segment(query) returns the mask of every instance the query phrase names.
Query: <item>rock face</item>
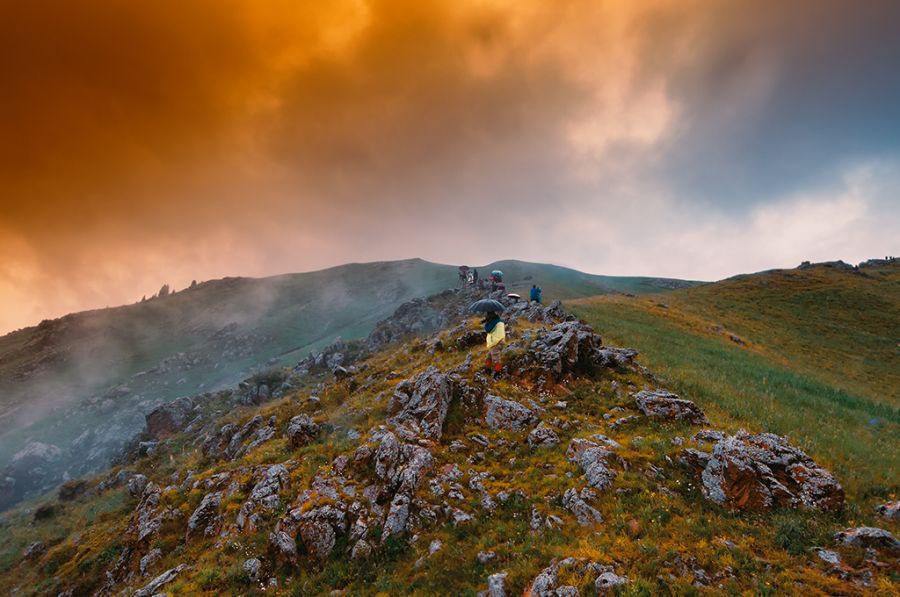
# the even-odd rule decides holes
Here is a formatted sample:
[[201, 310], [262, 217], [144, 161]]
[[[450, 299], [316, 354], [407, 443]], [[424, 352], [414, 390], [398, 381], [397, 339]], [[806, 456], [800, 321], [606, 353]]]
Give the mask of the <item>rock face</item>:
[[701, 473], [703, 494], [710, 500], [722, 506], [740, 510], [754, 510], [767, 509], [777, 506], [832, 511], [842, 508], [844, 504], [844, 491], [831, 473], [818, 465], [802, 451], [789, 445], [786, 439], [773, 434], [753, 435], [741, 430], [735, 435], [716, 442], [711, 455], [689, 449], [685, 451], [683, 460]]
[[893, 556], [900, 555], [900, 540], [898, 540], [889, 532], [883, 529], [872, 527], [858, 527], [856, 528], [849, 528], [836, 534], [835, 541], [839, 544], [883, 551]]
[[709, 422], [702, 410], [689, 400], [683, 399], [672, 393], [662, 390], [651, 391], [641, 391], [633, 396], [637, 407], [645, 416], [658, 419], [680, 421], [685, 421], [695, 424], [701, 425]]
[[399, 340], [412, 334], [419, 334], [435, 330], [445, 326], [450, 316], [446, 310], [439, 308], [437, 304], [450, 298], [457, 294], [452, 289], [431, 297], [415, 299], [400, 305], [390, 317], [378, 323], [375, 328], [364, 341], [369, 350], [377, 350], [392, 342]]
[[535, 422], [536, 418], [533, 412], [528, 408], [515, 401], [505, 399], [492, 395], [488, 395], [484, 397], [485, 408], [485, 424], [492, 429], [501, 429], [517, 431]]
[[194, 405], [190, 398], [184, 397], [158, 407], [145, 416], [148, 435], [155, 439], [160, 439], [184, 429], [188, 424]]
[[447, 376], [432, 366], [412, 380], [405, 380], [397, 385], [388, 405], [388, 423], [405, 428], [411, 433], [433, 440], [440, 439], [451, 398], [450, 385]]
[[566, 459], [579, 465], [583, 471], [585, 479], [591, 487], [601, 490], [605, 490], [611, 486], [615, 478], [615, 473], [610, 467], [610, 462], [616, 457], [609, 449], [594, 441], [577, 437], [571, 441], [566, 453]]
[[289, 423], [287, 434], [290, 446], [295, 449], [310, 444], [319, 434], [320, 430], [320, 426], [314, 422], [307, 414], [302, 414], [292, 418]]

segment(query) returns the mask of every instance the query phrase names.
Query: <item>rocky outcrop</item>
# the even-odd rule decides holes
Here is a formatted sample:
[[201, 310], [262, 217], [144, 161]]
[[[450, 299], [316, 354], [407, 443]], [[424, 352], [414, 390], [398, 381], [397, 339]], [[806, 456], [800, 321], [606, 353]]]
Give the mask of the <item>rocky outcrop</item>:
[[451, 399], [450, 384], [447, 376], [433, 367], [429, 368], [412, 380], [405, 380], [396, 386], [388, 405], [388, 423], [405, 429], [409, 434], [435, 440], [440, 438]]
[[484, 421], [487, 426], [493, 429], [500, 429], [518, 431], [535, 422], [536, 417], [532, 410], [515, 401], [509, 400], [493, 395], [484, 396], [485, 412]]
[[449, 290], [431, 297], [415, 299], [402, 304], [394, 312], [391, 316], [379, 322], [366, 339], [365, 344], [369, 350], [377, 350], [389, 344], [414, 334], [420, 334], [436, 330], [445, 326], [451, 317], [451, 312], [439, 305], [455, 297], [457, 291]]
[[188, 529], [187, 533], [188, 537], [200, 534], [201, 536], [210, 537], [215, 535], [221, 522], [221, 518], [219, 512], [222, 496], [221, 492], [206, 494], [198, 506], [194, 511], [188, 521]]
[[321, 431], [320, 426], [313, 421], [307, 414], [302, 414], [291, 418], [287, 431], [287, 435], [290, 446], [295, 449], [307, 445], [316, 439]]
[[614, 480], [616, 475], [609, 465], [616, 458], [613, 452], [596, 441], [582, 438], [576, 438], [571, 441], [566, 452], [566, 457], [569, 461], [577, 464], [583, 470], [585, 479], [590, 486], [602, 491], [610, 487]]
[[531, 448], [546, 447], [551, 447], [559, 444], [559, 438], [556, 432], [544, 422], [542, 422], [530, 432], [527, 437], [527, 443]]
[[637, 408], [647, 417], [658, 419], [676, 421], [684, 421], [700, 425], [709, 423], [703, 411], [692, 402], [678, 397], [676, 394], [659, 389], [654, 391], [642, 391], [633, 395]]
[[151, 597], [157, 594], [162, 587], [174, 581], [181, 572], [188, 568], [184, 563], [180, 565], [164, 572], [155, 578], [145, 586], [134, 593], [131, 597]]
[[612, 566], [599, 564], [584, 558], [568, 557], [558, 562], [554, 562], [535, 577], [526, 590], [525, 597], [546, 597], [577, 596], [581, 594], [577, 586], [559, 584], [560, 571], [565, 571], [568, 577], [586, 582], [593, 583], [595, 590], [602, 594], [616, 587], [628, 583], [627, 579], [616, 575]]
[[589, 374], [602, 367], [612, 367], [630, 364], [638, 353], [634, 350], [603, 347], [601, 339], [588, 324], [573, 320], [559, 323], [548, 329], [541, 329], [524, 354], [516, 357], [513, 366], [519, 376], [533, 379], [540, 386], [558, 382], [570, 375]]
[[141, 499], [132, 515], [126, 530], [126, 534], [135, 539], [138, 543], [143, 542], [153, 537], [160, 529], [163, 519], [157, 511], [160, 502], [161, 490], [155, 483], [148, 482], [142, 494]]
[[205, 456], [211, 459], [218, 460], [223, 459], [232, 460], [255, 448], [259, 445], [275, 437], [277, 431], [275, 427], [276, 420], [272, 416], [264, 426], [265, 419], [261, 415], [256, 415], [241, 427], [231, 423], [225, 425], [216, 433], [207, 435], [202, 445], [202, 451]]
[[277, 464], [266, 467], [261, 479], [255, 484], [246, 501], [242, 504], [235, 521], [236, 527], [243, 532], [254, 532], [260, 525], [260, 517], [265, 513], [274, 511], [282, 505], [278, 494], [287, 484], [289, 480], [289, 474], [285, 464]]
[[900, 556], [900, 540], [896, 539], [891, 533], [883, 529], [872, 527], [858, 527], [854, 528], [849, 528], [835, 534], [834, 538], [837, 543], [842, 545], [882, 551], [892, 556]]
[[585, 500], [591, 497], [591, 493], [583, 489], [580, 494], [575, 488], [570, 488], [564, 494], [562, 500], [563, 507], [570, 511], [575, 517], [580, 526], [588, 526], [602, 522], [602, 517], [599, 511], [588, 504]]
[[768, 509], [776, 506], [792, 508], [801, 507], [808, 509], [832, 511], [842, 508], [844, 504], [844, 491], [831, 473], [818, 465], [802, 451], [789, 445], [785, 438], [772, 434], [753, 435], [741, 430], [736, 435], [717, 441], [711, 455], [691, 449], [683, 452], [682, 461], [699, 472], [702, 483], [701, 489], [706, 498], [720, 505], [737, 510], [753, 510]]
[[145, 416], [147, 433], [151, 438], [160, 439], [183, 430], [190, 421], [194, 406], [193, 401], [187, 397], [183, 397], [158, 407]]
[[900, 501], [891, 501], [876, 507], [876, 513], [880, 516], [888, 520], [896, 521], [900, 521]]

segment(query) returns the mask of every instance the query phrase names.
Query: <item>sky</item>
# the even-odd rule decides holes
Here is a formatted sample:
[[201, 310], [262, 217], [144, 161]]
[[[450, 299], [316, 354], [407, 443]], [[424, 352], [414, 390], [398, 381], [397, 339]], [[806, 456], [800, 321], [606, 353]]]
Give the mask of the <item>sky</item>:
[[709, 280], [812, 260], [858, 261], [900, 252], [900, 2], [681, 0], [156, 0], [152, 2], [32, 0], [4, 3], [0, 58], [0, 334], [73, 311], [132, 302], [168, 283], [177, 289], [197, 280], [239, 275], [259, 276], [316, 269], [343, 263], [417, 257], [439, 262], [481, 264], [508, 258], [554, 263], [600, 274], [647, 275]]

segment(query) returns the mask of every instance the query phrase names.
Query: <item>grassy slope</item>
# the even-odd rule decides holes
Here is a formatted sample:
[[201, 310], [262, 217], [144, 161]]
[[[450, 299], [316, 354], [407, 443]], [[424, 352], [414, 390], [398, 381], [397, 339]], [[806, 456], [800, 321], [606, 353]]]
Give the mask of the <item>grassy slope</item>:
[[[717, 594], [863, 594], [860, 590], [829, 575], [807, 553], [809, 546], [827, 544], [829, 535], [849, 522], [848, 515], [813, 515], [805, 513], [733, 514], [704, 501], [691, 479], [668, 459], [678, 453], [671, 440], [694, 432], [689, 426], [638, 422], [636, 426], [608, 431], [600, 415], [615, 406], [630, 408], [630, 399], [615, 394], [610, 383], [644, 385], [645, 381], [634, 373], [605, 371], [595, 378], [581, 380], [569, 386], [568, 408], [553, 415], [577, 425], [562, 433], [558, 447], [530, 451], [523, 440], [525, 433], [497, 432], [466, 422], [459, 411], [451, 408], [441, 443], [430, 447], [437, 461], [435, 469], [454, 462], [464, 471], [489, 472], [496, 478], [485, 482], [490, 491], [525, 489], [526, 498], [514, 499], [490, 516], [480, 510], [478, 494], [466, 491], [466, 500], [453, 504], [478, 515], [474, 523], [456, 528], [447, 523], [423, 526], [414, 545], [395, 542], [379, 547], [368, 561], [352, 562], [338, 548], [322, 566], [304, 559], [299, 567], [275, 569], [282, 595], [317, 595], [344, 588], [348, 594], [474, 595], [485, 587], [486, 575], [506, 569], [510, 594], [521, 594], [531, 579], [554, 558], [579, 556], [614, 565], [632, 580], [627, 594], [697, 594], [692, 577], [677, 562], [692, 559], [710, 574], [725, 574], [712, 585]], [[84, 589], [95, 588], [123, 548], [121, 533], [135, 504], [120, 487], [64, 506], [58, 516], [29, 526], [29, 503], [9, 514], [10, 525], [0, 531], [0, 589], [22, 588], [24, 594], [57, 591], [78, 582]], [[237, 408], [226, 417], [240, 424], [256, 413], [276, 416], [282, 428], [290, 417], [306, 411], [317, 419], [364, 431], [385, 420], [386, 398], [400, 379], [387, 380], [389, 370], [410, 376], [432, 364], [445, 371], [459, 365], [467, 352], [426, 353], [420, 341], [376, 355], [367, 362], [374, 384], [349, 395], [344, 385], [328, 383], [321, 392], [322, 408], [317, 410], [305, 399], [308, 389], [258, 409]], [[188, 561], [193, 567], [165, 589], [173, 594], [241, 595], [265, 594], [248, 581], [240, 567], [245, 558], [266, 553], [267, 526], [254, 533], [231, 536], [220, 549], [213, 540], [184, 541], [184, 521], [204, 496], [201, 491], [166, 490], [163, 502], [185, 513], [181, 523], [165, 526], [151, 544], [165, 553], [157, 571]], [[186, 437], [176, 436], [171, 447], [135, 465], [158, 482], [192, 468], [197, 479], [245, 465], [299, 460], [300, 464], [280, 498], [287, 503], [339, 454], [352, 454], [356, 444], [338, 430], [294, 451], [280, 435], [235, 462], [212, 463], [204, 460]], [[613, 491], [605, 492], [595, 502], [605, 520], [600, 526], [582, 527], [559, 505], [559, 496], [566, 488], [583, 484], [580, 470], [563, 458], [570, 437], [607, 433], [625, 446], [619, 452], [629, 463], [628, 471], [620, 471]], [[472, 432], [485, 433], [493, 446], [473, 463], [466, 460], [472, 451], [458, 453], [447, 449], [452, 440], [465, 441]], [[559, 397], [531, 394], [511, 380], [496, 381], [493, 392], [523, 402], [533, 399], [550, 407]], [[531, 507], [563, 517], [564, 527], [535, 534], [528, 529]], [[25, 544], [40, 537], [51, 545], [47, 554], [34, 564], [20, 561]], [[231, 520], [250, 488], [246, 485], [222, 504]], [[476, 561], [476, 553], [487, 548], [497, 552], [498, 561], [484, 566]], [[586, 596], [594, 594], [583, 579], [563, 576], [560, 584], [576, 584]], [[896, 581], [883, 574], [877, 581], [885, 595], [897, 590]], [[444, 549], [428, 558], [428, 545], [434, 538], [444, 541]], [[417, 495], [434, 502], [425, 484]], [[711, 412], [714, 426], [723, 422]], [[847, 555], [855, 563], [861, 554]], [[861, 521], [874, 522], [870, 513]], [[134, 580], [139, 587], [149, 579]]]
[[[898, 493], [900, 410], [900, 361], [897, 342], [900, 336], [900, 268], [863, 269], [866, 275], [819, 266], [811, 269], [765, 272], [671, 293], [661, 298], [598, 297], [570, 304], [571, 310], [603, 331], [607, 340], [639, 348], [643, 362], [679, 391], [732, 425], [785, 434], [831, 467], [864, 509]], [[729, 337], [734, 334], [747, 344], [739, 345]]]

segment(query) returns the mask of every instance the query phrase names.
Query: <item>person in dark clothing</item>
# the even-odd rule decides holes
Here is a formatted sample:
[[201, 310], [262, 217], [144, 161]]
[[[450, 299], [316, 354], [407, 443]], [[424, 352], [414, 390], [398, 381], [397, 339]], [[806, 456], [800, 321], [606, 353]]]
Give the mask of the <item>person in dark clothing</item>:
[[485, 317], [482, 321], [486, 335], [486, 346], [488, 351], [485, 365], [487, 369], [492, 370], [498, 374], [502, 369], [502, 365], [500, 361], [500, 346], [505, 340], [505, 324], [496, 312], [491, 311], [487, 313]]
[[542, 289], [534, 284], [530, 291], [530, 300], [536, 302], [540, 304], [542, 296]]
[[479, 277], [477, 268], [473, 268], [472, 274], [473, 278], [473, 286], [478, 286], [479, 281]]

